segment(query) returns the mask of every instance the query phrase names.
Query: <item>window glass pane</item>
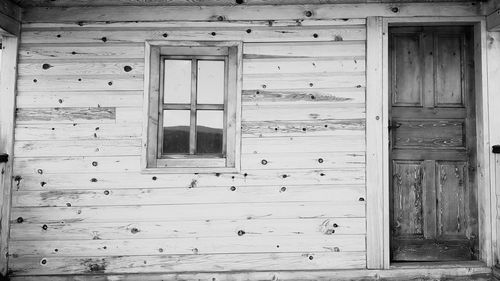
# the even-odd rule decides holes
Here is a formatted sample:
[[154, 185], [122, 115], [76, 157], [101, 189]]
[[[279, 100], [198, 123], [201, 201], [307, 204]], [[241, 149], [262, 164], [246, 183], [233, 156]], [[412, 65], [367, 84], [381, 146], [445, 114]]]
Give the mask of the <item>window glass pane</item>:
[[197, 154], [221, 154], [223, 145], [223, 111], [207, 110], [197, 110]]
[[165, 60], [164, 73], [164, 103], [182, 103], [189, 104], [191, 95], [191, 60]]
[[198, 63], [197, 100], [197, 104], [224, 104], [224, 73], [225, 65], [224, 61], [207, 61], [199, 60]]
[[163, 154], [189, 154], [190, 117], [190, 110], [163, 110]]

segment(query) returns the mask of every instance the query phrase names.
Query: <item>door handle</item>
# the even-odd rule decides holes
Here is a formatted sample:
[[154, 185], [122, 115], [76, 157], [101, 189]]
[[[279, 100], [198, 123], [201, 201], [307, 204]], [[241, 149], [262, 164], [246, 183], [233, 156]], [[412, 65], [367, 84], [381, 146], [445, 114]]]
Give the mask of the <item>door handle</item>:
[[8, 162], [8, 157], [9, 155], [4, 153], [2, 154], [0, 154], [0, 163], [4, 163]]
[[391, 130], [396, 129], [402, 126], [401, 125], [401, 124], [397, 122], [393, 121], [391, 122], [389, 122], [388, 129]]
[[500, 154], [500, 145], [496, 145], [492, 146], [492, 153], [496, 154]]

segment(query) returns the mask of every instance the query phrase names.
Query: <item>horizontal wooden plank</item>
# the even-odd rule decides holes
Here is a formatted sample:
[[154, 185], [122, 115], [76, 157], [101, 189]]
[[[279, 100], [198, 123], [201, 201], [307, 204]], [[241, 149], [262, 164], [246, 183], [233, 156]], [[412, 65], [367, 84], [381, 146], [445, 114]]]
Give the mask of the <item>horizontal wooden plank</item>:
[[245, 236], [256, 237], [284, 237], [288, 236], [307, 237], [320, 237], [326, 235], [340, 235], [365, 234], [365, 218], [326, 218], [314, 219], [276, 219], [197, 221], [192, 222], [186, 221], [167, 221], [124, 223], [60, 223], [36, 224], [25, 223], [11, 225], [10, 241], [36, 241], [59, 240], [95, 240], [134, 239], [151, 239], [217, 237], [234, 237], [241, 230], [245, 231]]
[[109, 256], [126, 256], [131, 254], [140, 255], [161, 256], [174, 254], [200, 254], [255, 253], [318, 252], [342, 252], [365, 251], [365, 235], [339, 235], [303, 237], [297, 236], [273, 237], [266, 239], [260, 237], [240, 235], [234, 232], [232, 237], [188, 238], [162, 239], [105, 240], [47, 241], [11, 241], [9, 248], [9, 253], [18, 257], [29, 256], [64, 257], [92, 256], [97, 253]]
[[135, 125], [100, 124], [46, 124], [18, 125], [15, 129], [15, 141], [42, 140], [118, 140], [140, 138], [142, 134], [142, 126]]
[[296, 152], [329, 152], [352, 151], [365, 151], [365, 139], [363, 135], [359, 136], [348, 136], [312, 137], [294, 137], [272, 138], [248, 138], [242, 139], [242, 153], [252, 154], [271, 153]]
[[347, 168], [365, 168], [365, 152], [335, 152], [331, 153], [327, 152], [305, 153], [297, 152], [295, 153], [280, 153], [258, 154], [246, 154], [242, 156], [241, 167], [246, 170], [249, 169], [310, 169], [312, 168], [316, 169]]
[[27, 222], [31, 223], [78, 222], [120, 222], [155, 221], [159, 220], [170, 221], [184, 221], [193, 220], [197, 221], [208, 220], [223, 220], [232, 219], [236, 220], [264, 218], [268, 219], [301, 218], [357, 217], [365, 217], [365, 206], [364, 201], [355, 202], [303, 202], [237, 203], [182, 205], [154, 205], [79, 207], [45, 207], [13, 208], [11, 213], [12, 223]]
[[293, 105], [285, 106], [244, 106], [242, 112], [242, 122], [269, 121], [287, 121], [326, 120], [365, 119], [365, 108], [364, 104], [351, 104], [319, 105]]
[[13, 191], [12, 207], [44, 207], [52, 206], [62, 207], [70, 205], [74, 207], [89, 206], [147, 205], [158, 204], [200, 204], [278, 202], [296, 202], [300, 201], [317, 202], [357, 202], [360, 198], [364, 198], [365, 190], [364, 186], [350, 185], [311, 185], [307, 186], [264, 186], [226, 187], [212, 188], [208, 187], [190, 188], [144, 189], [104, 189], [96, 190], [65, 190], [61, 189], [40, 191]]
[[[307, 5], [251, 6], [243, 5], [224, 7], [206, 7], [202, 9], [198, 9], [194, 13], [192, 7], [186, 6], [171, 7], [167, 6], [151, 7], [142, 6], [102, 7], [56, 7], [49, 9], [38, 7], [25, 10], [23, 14], [23, 22], [62, 22], [95, 21], [161, 21], [167, 19], [171, 20], [212, 21], [221, 16], [223, 20], [292, 20], [309, 18], [313, 19], [356, 18], [372, 16], [400, 17], [407, 16], [474, 16], [481, 15], [480, 7], [473, 2], [464, 3], [443, 3], [431, 5], [427, 3], [395, 4], [379, 4], [372, 3], [360, 5], [344, 4], [318, 5]], [[310, 17], [308, 17], [306, 11], [310, 11]], [[397, 11], [391, 8], [398, 7]]]
[[175, 280], [181, 281], [202, 280], [237, 281], [260, 280], [274, 280], [293, 281], [300, 280], [307, 281], [330, 280], [378, 280], [382, 279], [391, 280], [415, 279], [420, 280], [432, 279], [436, 280], [475, 281], [489, 281], [491, 278], [491, 268], [485, 266], [480, 262], [468, 262], [440, 263], [435, 267], [409, 266], [405, 265], [389, 270], [372, 270], [362, 269], [340, 270], [318, 270], [312, 271], [308, 270], [266, 271], [224, 272], [218, 273], [210, 272], [178, 273], [153, 273], [147, 274], [143, 273], [135, 274], [128, 273], [124, 274], [111, 274], [73, 275], [17, 276], [10, 277], [12, 281], [88, 281], [86, 280], [99, 281], [119, 280], [128, 281], [135, 281], [140, 278], [143, 281], [152, 281]]
[[128, 107], [115, 108], [113, 107], [80, 107], [58, 108], [25, 108], [16, 110], [16, 125], [35, 124], [48, 124], [53, 125], [69, 123], [72, 124], [88, 123], [95, 124], [141, 124], [143, 115], [142, 112], [142, 108]]
[[[20, 63], [18, 66], [18, 76], [26, 76], [75, 75], [115, 75], [119, 78], [127, 77], [130, 78], [142, 77], [144, 70], [144, 63], [141, 59], [125, 61], [103, 62], [98, 59], [93, 61], [91, 60], [85, 62], [71, 61], [58, 61], [26, 62]], [[352, 69], [348, 61], [340, 66], [346, 65], [342, 69]]]
[[266, 74], [249, 74], [243, 76], [243, 90], [265, 90], [288, 89], [317, 89], [340, 88], [356, 88], [360, 89], [365, 87], [365, 72], [353, 72], [351, 73], [307, 73], [285, 74], [276, 74], [272, 75]]
[[289, 58], [334, 58], [338, 57], [342, 58], [363, 59], [365, 55], [365, 41], [338, 41], [336, 42], [297, 42], [289, 43], [285, 42], [275, 43], [245, 43], [244, 54], [244, 59], [259, 58], [278, 58], [282, 59]]
[[247, 90], [242, 92], [242, 101], [243, 105], [278, 105], [282, 104], [286, 105], [290, 105], [290, 103], [297, 104], [325, 104], [330, 105], [334, 104], [355, 103], [365, 103], [365, 89], [351, 89], [339, 88], [337, 89], [312, 89], [290, 90]]
[[34, 122], [56, 122], [60, 121], [73, 122], [101, 122], [114, 123], [116, 118], [116, 109], [112, 107], [97, 107], [93, 108], [81, 107], [75, 107], [71, 108], [41, 108], [19, 109], [16, 110], [16, 123], [19, 124]]
[[[39, 6], [46, 7], [62, 6], [66, 7], [71, 6], [124, 6], [137, 5], [139, 4], [145, 6], [198, 6], [201, 4], [208, 6], [234, 6], [235, 2], [231, 0], [193, 0], [148, 0], [146, 3], [141, 0], [101, 0], [97, 2], [93, 0], [31, 0], [27, 1], [19, 0], [14, 0], [18, 2], [23, 2], [23, 6], [28, 7], [35, 7]], [[413, 2], [416, 0], [285, 0], [254, 0], [252, 1], [245, 2], [245, 5], [276, 5], [285, 3], [289, 5], [320, 4], [335, 4], [350, 3], [354, 4], [375, 3], [404, 3]], [[468, 2], [468, 0], [453, 0], [453, 2]], [[440, 2], [452, 2], [452, 0], [440, 0]], [[420, 0], [423, 2], [433, 2], [433, 0]]]
[[138, 256], [90, 257], [25, 257], [9, 259], [9, 267], [13, 275], [50, 274], [125, 273], [131, 272], [138, 273], [163, 272], [231, 271], [252, 270], [288, 270], [300, 268], [307, 269], [321, 269], [364, 268], [366, 264], [365, 260], [366, 256], [364, 252], [353, 252], [323, 253], [307, 252], [303, 253], [267, 253], [255, 254], [191, 255]]
[[141, 139], [127, 139], [125, 140], [80, 140], [76, 142], [72, 140], [68, 141], [16, 141], [14, 146], [15, 156], [18, 157], [34, 157], [85, 156], [131, 156], [140, 154], [142, 144]]
[[35, 158], [14, 158], [14, 168], [19, 174], [28, 173], [57, 173], [74, 172], [79, 173], [92, 172], [96, 173], [117, 172], [136, 172], [140, 171], [140, 160], [139, 156], [115, 156], [111, 157], [79, 157]]
[[[237, 188], [241, 186], [285, 186], [335, 184], [339, 185], [346, 184], [365, 185], [365, 171], [361, 169], [313, 170], [284, 170], [280, 171], [272, 170], [268, 171], [262, 170], [242, 171], [238, 174], [216, 174], [142, 174], [138, 172], [127, 171], [134, 168], [139, 164], [138, 160], [128, 164], [124, 157], [114, 157], [116, 162], [108, 157], [96, 157], [92, 158], [78, 157], [56, 159], [52, 158], [44, 159], [37, 158], [31, 159], [14, 159], [16, 180], [15, 185], [17, 190], [84, 189], [136, 188], [139, 186], [143, 188], [193, 187], [211, 187], [220, 186], [229, 188], [233, 185]], [[98, 162], [97, 166], [92, 166], [93, 161]]]
[[245, 75], [250, 74], [260, 74], [267, 73], [271, 74], [288, 73], [323, 73], [328, 72], [332, 73], [339, 72], [356, 72], [365, 71], [365, 61], [358, 58], [343, 58], [336, 60], [329, 60], [322, 58], [317, 59], [313, 58], [288, 58], [284, 59], [281, 58], [277, 59], [245, 59], [243, 65], [243, 72]]
[[[343, 26], [350, 25], [364, 25], [367, 21], [363, 18], [352, 18], [348, 19], [327, 19], [317, 20], [313, 19], [291, 20], [276, 20], [272, 21], [264, 20], [219, 21], [189, 21], [185, 20], [175, 21], [140, 21], [136, 22], [118, 21], [77, 22], [51, 22], [23, 23], [23, 30], [36, 30], [46, 28], [56, 28], [77, 30], [79, 29], [86, 30], [90, 28], [101, 29], [118, 29], [141, 28], [159, 29], [184, 27], [185, 28], [201, 28], [211, 27], [215, 28], [226, 27], [258, 27], [281, 26], [289, 27], [292, 26], [332, 26], [339, 25]], [[144, 4], [145, 2], [140, 2]]]
[[113, 75], [107, 76], [85, 76], [24, 76], [19, 78], [17, 82], [17, 87], [19, 92], [60, 91], [70, 92], [73, 91], [115, 91], [119, 90], [123, 91], [132, 90], [143, 90], [143, 78], [138, 76], [133, 78], [121, 78]]
[[22, 92], [17, 95], [17, 99], [16, 106], [19, 108], [31, 108], [52, 107], [56, 108], [69, 107], [139, 107], [142, 105], [143, 97], [143, 92], [135, 91], [101, 91], [103, 92], [94, 91], [90, 92]]
[[360, 132], [364, 132], [365, 127], [365, 123], [364, 119], [353, 119], [349, 120], [323, 120], [301, 121], [264, 121], [242, 122], [242, 135], [244, 138], [255, 137], [270, 137], [293, 136], [323, 136], [346, 135], [359, 135]]
[[103, 60], [110, 59], [114, 60], [121, 59], [131, 60], [144, 58], [144, 44], [139, 43], [131, 44], [116, 43], [112, 44], [38, 44], [23, 44], [20, 45], [19, 54], [20, 63], [24, 63], [36, 61], [49, 64], [55, 61], [69, 61], [73, 62], [76, 60], [80, 61], [85, 60]]
[[391, 113], [393, 118], [410, 119], [416, 119], [420, 120], [427, 119], [454, 119], [458, 118], [465, 119], [467, 113], [465, 108], [442, 107], [430, 108], [406, 107], [403, 106], [399, 107], [393, 107]]
[[204, 28], [168, 28], [153, 30], [150, 28], [135, 28], [127, 30], [96, 30], [92, 29], [88, 30], [53, 30], [49, 29], [32, 31], [28, 30], [21, 33], [21, 41], [23, 44], [46, 43], [104, 43], [136, 43], [148, 40], [204, 40], [258, 42], [303, 41], [336, 41], [365, 40], [366, 36], [366, 32], [364, 26], [312, 26], [278, 27], [273, 26], [269, 27], [255, 27], [251, 29], [251, 32], [247, 32], [248, 27]]

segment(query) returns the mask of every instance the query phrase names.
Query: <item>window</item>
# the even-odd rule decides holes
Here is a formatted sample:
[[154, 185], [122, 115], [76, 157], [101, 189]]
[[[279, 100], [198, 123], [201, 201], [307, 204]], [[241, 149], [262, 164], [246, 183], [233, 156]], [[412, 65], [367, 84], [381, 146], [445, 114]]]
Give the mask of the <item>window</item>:
[[146, 92], [145, 107], [147, 111], [143, 152], [143, 170], [158, 172], [228, 172], [237, 171], [239, 167], [241, 92], [241, 42], [178, 42], [158, 43], [148, 42], [146, 46]]

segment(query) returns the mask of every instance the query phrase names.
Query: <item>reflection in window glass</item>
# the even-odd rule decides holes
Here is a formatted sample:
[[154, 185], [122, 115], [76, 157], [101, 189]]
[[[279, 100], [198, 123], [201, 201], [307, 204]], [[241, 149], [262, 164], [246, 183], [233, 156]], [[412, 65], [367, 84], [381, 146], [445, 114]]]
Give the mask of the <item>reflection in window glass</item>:
[[163, 154], [189, 154], [190, 124], [190, 110], [163, 110]]
[[180, 103], [189, 104], [191, 95], [191, 60], [165, 60], [164, 71], [164, 103]]
[[224, 87], [225, 65], [224, 61], [210, 61], [198, 60], [197, 103], [200, 104], [224, 104]]
[[224, 124], [223, 119], [223, 111], [207, 110], [198, 110], [197, 113], [197, 154], [222, 154], [223, 140], [223, 128]]

